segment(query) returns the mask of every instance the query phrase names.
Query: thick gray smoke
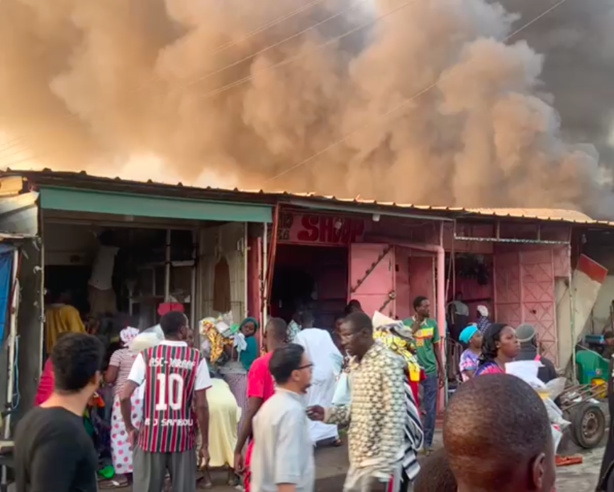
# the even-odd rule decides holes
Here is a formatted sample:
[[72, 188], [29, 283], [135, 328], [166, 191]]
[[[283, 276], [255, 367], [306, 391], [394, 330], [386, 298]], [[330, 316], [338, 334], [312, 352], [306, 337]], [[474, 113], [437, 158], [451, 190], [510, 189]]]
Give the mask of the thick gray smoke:
[[[509, 35], [556, 1], [508, 1], [508, 11], [501, 4], [478, 0], [107, 0], [98, 3], [79, 0], [3, 0], [0, 4], [0, 131], [6, 134], [0, 146], [0, 166], [37, 165], [133, 178], [175, 181], [199, 185], [236, 185], [247, 188], [285, 189], [436, 205], [552, 207], [578, 208], [595, 215], [607, 215], [611, 206], [607, 166], [601, 165], [593, 140], [607, 160], [611, 159], [609, 94], [614, 88], [604, 77], [614, 62], [614, 0], [571, 0], [507, 41]], [[317, 157], [295, 166], [316, 153]]]

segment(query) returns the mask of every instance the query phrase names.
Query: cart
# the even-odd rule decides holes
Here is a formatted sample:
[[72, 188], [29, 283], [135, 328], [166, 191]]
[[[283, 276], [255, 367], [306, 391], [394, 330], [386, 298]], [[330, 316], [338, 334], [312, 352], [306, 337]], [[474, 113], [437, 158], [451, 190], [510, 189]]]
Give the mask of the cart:
[[607, 383], [604, 381], [599, 383], [574, 385], [567, 387], [559, 396], [556, 401], [564, 416], [571, 424], [570, 428], [572, 438], [577, 445], [585, 449], [591, 449], [597, 447], [602, 441], [606, 428], [606, 417], [601, 406], [607, 395]]

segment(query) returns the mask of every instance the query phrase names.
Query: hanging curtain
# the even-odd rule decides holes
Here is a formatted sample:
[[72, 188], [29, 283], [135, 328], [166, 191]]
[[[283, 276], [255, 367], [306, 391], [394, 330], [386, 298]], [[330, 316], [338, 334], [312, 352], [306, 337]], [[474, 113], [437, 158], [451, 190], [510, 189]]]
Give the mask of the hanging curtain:
[[4, 332], [9, 315], [9, 308], [10, 302], [9, 298], [11, 293], [12, 267], [13, 252], [14, 248], [11, 246], [0, 243], [0, 341], [3, 340]]
[[225, 257], [222, 256], [217, 263], [214, 270], [213, 303], [213, 308], [215, 312], [224, 313], [231, 311], [231, 300], [230, 277], [230, 272], [229, 265]]

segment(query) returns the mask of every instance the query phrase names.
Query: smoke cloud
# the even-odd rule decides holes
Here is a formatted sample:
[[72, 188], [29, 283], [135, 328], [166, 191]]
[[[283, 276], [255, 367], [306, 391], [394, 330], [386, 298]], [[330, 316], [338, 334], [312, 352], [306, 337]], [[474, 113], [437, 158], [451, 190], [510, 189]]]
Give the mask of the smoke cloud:
[[419, 204], [500, 207], [504, 206], [576, 208], [597, 216], [610, 215], [613, 204], [608, 163], [613, 161], [610, 108], [614, 87], [606, 78], [614, 67], [614, 0], [571, 0], [508, 40], [508, 36], [556, 1], [491, 2], [484, 0], [223, 0], [107, 0], [98, 3], [75, 0], [5, 0], [0, 3], [0, 130], [6, 137], [0, 144], [0, 166], [16, 168], [37, 165], [59, 170], [86, 170], [90, 173], [203, 185], [307, 191]]

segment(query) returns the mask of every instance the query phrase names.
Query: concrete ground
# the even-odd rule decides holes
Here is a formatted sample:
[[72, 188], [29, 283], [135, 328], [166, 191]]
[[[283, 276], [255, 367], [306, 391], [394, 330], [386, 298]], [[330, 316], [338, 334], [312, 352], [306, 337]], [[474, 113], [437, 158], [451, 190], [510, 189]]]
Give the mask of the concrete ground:
[[[603, 454], [604, 448], [599, 447], [590, 451], [582, 451], [578, 453], [582, 455], [584, 459], [583, 464], [557, 468], [557, 479], [556, 492], [594, 492]], [[316, 492], [337, 492], [341, 491], [348, 464], [347, 457], [347, 446], [336, 448], [328, 448], [316, 449], [315, 455], [317, 472]], [[217, 472], [213, 474], [214, 484], [213, 492], [232, 492], [237, 490], [232, 487], [225, 485], [226, 472]], [[435, 446], [440, 445], [440, 436], [436, 435]], [[131, 489], [121, 489], [125, 492], [129, 492]]]

